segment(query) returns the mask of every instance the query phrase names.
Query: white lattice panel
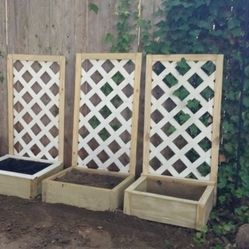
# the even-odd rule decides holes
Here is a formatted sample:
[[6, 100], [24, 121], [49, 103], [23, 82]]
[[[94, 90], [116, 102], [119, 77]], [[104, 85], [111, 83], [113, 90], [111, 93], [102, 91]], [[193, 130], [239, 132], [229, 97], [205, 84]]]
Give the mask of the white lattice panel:
[[176, 177], [187, 177], [199, 179], [209, 179], [211, 160], [212, 140], [213, 116], [215, 93], [215, 84], [221, 84], [221, 82], [215, 82], [217, 64], [215, 60], [184, 60], [179, 58], [180, 63], [176, 61], [166, 60], [153, 60], [151, 68], [146, 70], [152, 70], [151, 75], [152, 79], [151, 98], [151, 103], [149, 141], [149, 169], [148, 173], [155, 175], [168, 175]]
[[14, 55], [10, 65], [13, 75], [12, 82], [9, 82], [13, 97], [12, 101], [13, 119], [13, 128], [11, 128], [13, 135], [13, 153], [20, 156], [40, 158], [40, 159], [57, 160], [59, 159], [59, 154], [63, 152], [59, 143], [59, 134], [64, 131], [59, 131], [59, 127], [63, 128], [63, 114], [61, 109], [59, 114], [60, 105], [63, 101], [63, 96], [60, 95], [63, 84], [61, 80], [62, 76], [60, 60], [54, 61], [39, 60], [39, 57], [32, 59], [21, 58], [16, 60]]
[[111, 171], [129, 172], [130, 168], [132, 126], [134, 97], [136, 64], [134, 59], [108, 59], [108, 54], [106, 59], [94, 59], [82, 58], [81, 63], [80, 92], [80, 99], [79, 108], [76, 112], [79, 110], [79, 124], [77, 132], [77, 138], [78, 142], [77, 149], [77, 165], [95, 169], [103, 169]]

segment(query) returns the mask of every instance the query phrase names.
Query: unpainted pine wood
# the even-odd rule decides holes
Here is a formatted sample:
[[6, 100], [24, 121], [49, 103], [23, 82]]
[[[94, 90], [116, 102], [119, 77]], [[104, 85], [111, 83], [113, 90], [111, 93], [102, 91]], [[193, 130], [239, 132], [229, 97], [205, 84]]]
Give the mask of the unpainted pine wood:
[[31, 184], [32, 180], [28, 179], [10, 176], [2, 175], [0, 175], [0, 194], [5, 195], [16, 196], [22, 198], [29, 199], [31, 196]]
[[0, 0], [0, 7], [1, 5], [0, 12], [0, 104], [1, 108], [0, 117], [0, 155], [3, 155], [7, 153], [7, 143], [8, 135], [6, 131], [7, 129], [7, 97], [7, 89], [6, 60], [7, 62], [6, 56], [7, 52], [6, 39], [6, 17], [5, 0]]
[[125, 188], [129, 185], [134, 181], [134, 176], [129, 176], [125, 178], [122, 182], [113, 189], [107, 189], [103, 188], [64, 182], [54, 180], [72, 170], [72, 167], [69, 168], [55, 175], [48, 178], [43, 181], [42, 192], [43, 192], [42, 197], [44, 202], [53, 203], [61, 203], [75, 206], [85, 208], [90, 210], [99, 211], [114, 210], [117, 208], [122, 206]]
[[177, 225], [191, 228], [195, 228], [196, 212], [197, 207], [197, 203], [191, 201], [183, 200], [181, 201], [176, 198], [172, 198], [166, 197], [163, 198], [154, 194], [140, 192], [136, 191], [128, 192], [130, 195], [130, 207], [131, 215], [134, 215], [143, 219], [154, 221], [162, 223]]
[[150, 135], [150, 121], [151, 115], [150, 117], [151, 109], [151, 97], [152, 81], [151, 83], [152, 75], [152, 55], [147, 55], [146, 60], [146, 76], [145, 95], [145, 101], [146, 99], [145, 106], [145, 110], [146, 110], [144, 118], [144, 137], [143, 142], [144, 140], [143, 149], [143, 174], [147, 175], [149, 170], [149, 155]]
[[210, 180], [217, 182], [218, 166], [219, 162], [219, 154], [220, 134], [220, 124], [221, 106], [222, 90], [223, 70], [223, 64], [224, 56], [222, 55], [217, 55], [216, 65], [215, 86], [214, 90], [215, 92], [214, 104], [213, 115], [212, 139], [211, 160], [211, 171]]
[[132, 116], [133, 117], [132, 121], [132, 125], [131, 138], [132, 138], [131, 143], [131, 148], [130, 169], [130, 173], [134, 175], [135, 175], [136, 171], [136, 167], [137, 161], [136, 163], [137, 155], [138, 128], [139, 112], [139, 107], [140, 87], [141, 72], [142, 64], [142, 54], [140, 53], [136, 53], [135, 58], [135, 75], [134, 90], [134, 94], [133, 99], [134, 99], [133, 103]]
[[13, 55], [8, 55], [7, 60], [7, 70], [8, 86], [7, 90], [8, 94], [8, 130], [8, 148], [9, 154], [14, 154], [14, 134], [13, 119], [14, 115], [13, 110], [13, 84], [12, 86], [13, 78]]
[[79, 115], [80, 101], [80, 97], [81, 73], [81, 68], [82, 54], [76, 54], [75, 73], [75, 85], [74, 104], [74, 111], [73, 130], [73, 135], [72, 140], [73, 138], [72, 145], [72, 165], [73, 167], [77, 166], [78, 148], [78, 142], [79, 122]]

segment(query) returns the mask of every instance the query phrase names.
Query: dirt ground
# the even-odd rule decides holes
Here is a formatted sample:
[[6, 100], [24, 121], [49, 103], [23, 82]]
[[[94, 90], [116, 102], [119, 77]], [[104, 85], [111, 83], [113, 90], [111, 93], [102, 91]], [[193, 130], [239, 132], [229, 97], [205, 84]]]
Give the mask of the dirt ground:
[[206, 247], [204, 246], [199, 247], [194, 243], [193, 238], [195, 232], [191, 230], [147, 221], [133, 217], [124, 215], [121, 211], [111, 212], [94, 212], [83, 209], [73, 207], [59, 204], [50, 204], [42, 203], [39, 199], [30, 201], [12, 197], [0, 196], [0, 249], [38, 249], [42, 248], [57, 249], [61, 248], [74, 249], [82, 248], [121, 249], [131, 249], [182, 248], [186, 249], [199, 248], [211, 248], [211, 244]]

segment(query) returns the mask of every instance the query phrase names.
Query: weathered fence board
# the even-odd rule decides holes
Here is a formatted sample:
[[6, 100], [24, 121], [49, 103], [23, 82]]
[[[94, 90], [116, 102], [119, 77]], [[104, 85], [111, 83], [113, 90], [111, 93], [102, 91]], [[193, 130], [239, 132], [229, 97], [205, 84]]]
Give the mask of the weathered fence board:
[[5, 26], [6, 22], [5, 17], [5, 2], [4, 0], [0, 0], [0, 53], [0, 153], [2, 153], [6, 154], [7, 152], [7, 131], [6, 133], [7, 127], [7, 112], [6, 108], [7, 104], [7, 96], [6, 91], [7, 87], [6, 82], [6, 37]]
[[[65, 164], [70, 166], [71, 156], [72, 120], [73, 109], [75, 60], [75, 54], [85, 52], [106, 52], [110, 51], [110, 46], [104, 42], [104, 38], [107, 33], [115, 33], [116, 14], [117, 4], [117, 0], [96, 0], [92, 1], [74, 0], [31, 0], [0, 0], [0, 51], [3, 56], [0, 56], [0, 75], [2, 75], [4, 80], [0, 84], [0, 155], [6, 154], [7, 150], [7, 108], [6, 57], [8, 53], [63, 55], [66, 57], [66, 79], [65, 124]], [[153, 11], [160, 1], [160, 0], [153, 1], [153, 9], [151, 1], [142, 0], [142, 14], [147, 18], [153, 17]], [[94, 11], [89, 11], [88, 3], [93, 3], [97, 5], [99, 9], [97, 15]], [[133, 45], [132, 51], [136, 52], [138, 48], [137, 38]], [[6, 43], [6, 28], [5, 24], [7, 22], [8, 45]], [[137, 8], [139, 0], [134, 1], [134, 8]], [[138, 34], [138, 30], [133, 31]], [[6, 19], [6, 10], [7, 11], [7, 21]]]

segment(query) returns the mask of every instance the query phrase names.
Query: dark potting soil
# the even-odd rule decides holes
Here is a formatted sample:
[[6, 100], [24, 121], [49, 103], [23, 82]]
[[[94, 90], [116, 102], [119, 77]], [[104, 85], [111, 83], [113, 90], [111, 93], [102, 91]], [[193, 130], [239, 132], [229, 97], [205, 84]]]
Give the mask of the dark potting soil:
[[45, 163], [33, 161], [23, 160], [12, 158], [7, 158], [7, 159], [0, 161], [0, 170], [13, 172], [25, 174], [32, 175], [46, 168], [52, 164], [48, 163]]
[[90, 186], [111, 189], [113, 188], [123, 181], [124, 179], [123, 177], [106, 175], [92, 174], [89, 173], [83, 172], [73, 169], [64, 175], [60, 177], [55, 179], [56, 181], [60, 181], [64, 182]]

